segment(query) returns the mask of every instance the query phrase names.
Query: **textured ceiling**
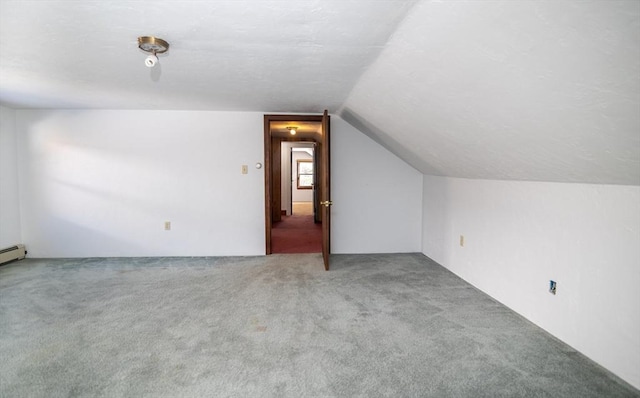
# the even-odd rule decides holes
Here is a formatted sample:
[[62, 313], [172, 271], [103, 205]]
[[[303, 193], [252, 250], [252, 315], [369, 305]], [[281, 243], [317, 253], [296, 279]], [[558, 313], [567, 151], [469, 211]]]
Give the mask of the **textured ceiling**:
[[[475, 178], [623, 184], [640, 185], [640, 0], [467, 1], [273, 0], [235, 1], [110, 1], [0, 0], [0, 103], [13, 108], [184, 109], [195, 110], [228, 110], [295, 113], [335, 112], [425, 174]], [[156, 68], [148, 69], [142, 64], [146, 54], [137, 49], [137, 36], [154, 35], [168, 40], [172, 46]]]
[[[15, 108], [85, 108], [227, 110], [285, 112], [320, 112], [326, 108], [333, 112], [339, 108], [358, 78], [377, 56], [398, 24], [416, 1], [396, 0], [377, 1], [305, 0], [148, 1], [138, 0], [83, 1], [79, 0], [0, 0], [0, 103]], [[152, 69], [144, 66], [145, 53], [137, 48], [137, 36], [154, 35], [170, 42], [170, 51], [160, 56], [160, 65]]]
[[395, 32], [385, 49], [355, 86], [340, 113], [347, 120], [424, 173], [469, 178], [624, 184], [640, 185], [640, 1], [555, 1], [477, 1], [423, 2], [416, 6]]

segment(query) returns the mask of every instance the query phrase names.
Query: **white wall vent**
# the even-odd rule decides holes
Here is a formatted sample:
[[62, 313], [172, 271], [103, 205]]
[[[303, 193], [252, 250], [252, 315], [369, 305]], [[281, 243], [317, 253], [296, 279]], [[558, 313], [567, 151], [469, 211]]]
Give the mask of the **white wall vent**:
[[26, 257], [26, 251], [24, 245], [20, 244], [14, 246], [0, 250], [0, 265], [10, 261], [22, 259]]

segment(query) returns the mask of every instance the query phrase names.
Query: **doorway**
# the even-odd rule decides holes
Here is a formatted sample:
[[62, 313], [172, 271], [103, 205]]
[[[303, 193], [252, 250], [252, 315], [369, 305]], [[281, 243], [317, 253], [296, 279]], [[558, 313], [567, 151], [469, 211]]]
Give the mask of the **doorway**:
[[316, 222], [314, 206], [315, 176], [314, 158], [316, 143], [309, 141], [282, 141], [281, 146], [281, 217], [276, 222], [272, 220], [271, 237], [271, 250], [273, 254], [294, 253], [320, 253], [322, 249], [322, 231], [320, 222]]
[[[288, 145], [297, 143], [301, 146], [312, 147], [314, 155], [311, 164], [307, 161], [301, 162], [300, 170], [297, 162], [291, 162], [291, 169], [296, 168], [298, 175], [291, 183], [305, 187], [309, 187], [309, 178], [314, 178], [310, 188], [313, 214], [310, 218], [310, 227], [315, 229], [315, 236], [320, 236], [321, 246], [313, 246], [313, 251], [296, 251], [300, 252], [322, 252], [326, 270], [329, 268], [329, 260], [330, 216], [329, 207], [332, 203], [329, 199], [329, 119], [327, 111], [322, 115], [264, 115], [265, 181], [265, 220], [266, 254], [278, 253], [277, 241], [279, 232], [275, 230], [282, 226], [283, 221], [292, 221], [286, 217], [294, 217], [286, 206], [283, 210], [283, 184], [282, 180], [283, 168], [287, 168], [287, 162], [282, 160], [290, 156], [282, 150]], [[293, 209], [293, 200], [291, 200], [291, 212]], [[308, 172], [313, 169], [313, 173]]]
[[315, 211], [314, 206], [314, 194], [316, 183], [314, 179], [315, 175], [315, 164], [316, 146], [315, 142], [299, 141], [285, 141], [281, 143], [281, 167], [282, 171], [281, 186], [281, 205], [282, 215], [294, 215], [309, 211], [309, 206], [312, 213]]

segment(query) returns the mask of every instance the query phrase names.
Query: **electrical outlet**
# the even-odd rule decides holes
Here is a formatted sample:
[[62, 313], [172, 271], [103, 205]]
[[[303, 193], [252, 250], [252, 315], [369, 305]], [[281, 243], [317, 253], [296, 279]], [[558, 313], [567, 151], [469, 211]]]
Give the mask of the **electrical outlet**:
[[248, 165], [243, 165], [242, 164], [241, 169], [242, 174], [248, 174]]
[[549, 292], [554, 295], [556, 294], [557, 285], [555, 281], [551, 280], [550, 279], [549, 288]]
[[171, 222], [169, 221], [165, 221], [164, 224], [164, 230], [168, 231], [171, 230]]
[[461, 247], [464, 247], [464, 235], [460, 235], [459, 243]]

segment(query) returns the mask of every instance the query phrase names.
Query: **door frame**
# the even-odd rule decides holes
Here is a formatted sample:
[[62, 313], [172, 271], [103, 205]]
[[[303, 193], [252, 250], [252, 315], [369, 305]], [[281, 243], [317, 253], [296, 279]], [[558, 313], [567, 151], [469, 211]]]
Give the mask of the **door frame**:
[[[273, 161], [272, 156], [272, 145], [271, 122], [280, 121], [303, 122], [315, 122], [322, 123], [323, 119], [323, 115], [304, 115], [264, 114], [264, 146], [265, 166], [264, 168], [265, 182], [264, 188], [265, 194], [265, 253], [268, 255], [272, 253], [271, 248], [271, 233], [273, 218], [272, 219], [273, 203], [273, 188], [274, 178], [272, 174]], [[318, 142], [318, 138], [311, 140], [292, 137], [282, 140], [289, 141], [295, 141]]]
[[321, 201], [320, 203], [322, 223], [322, 251], [324, 266], [327, 272], [330, 268], [330, 230], [331, 208], [332, 204], [330, 192], [330, 117], [327, 110], [325, 110], [322, 117], [322, 125], [321, 129], [322, 135], [320, 151], [321, 157], [320, 166], [321, 176], [320, 180], [321, 194]]

